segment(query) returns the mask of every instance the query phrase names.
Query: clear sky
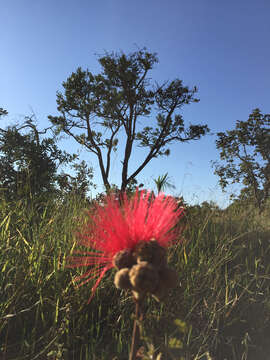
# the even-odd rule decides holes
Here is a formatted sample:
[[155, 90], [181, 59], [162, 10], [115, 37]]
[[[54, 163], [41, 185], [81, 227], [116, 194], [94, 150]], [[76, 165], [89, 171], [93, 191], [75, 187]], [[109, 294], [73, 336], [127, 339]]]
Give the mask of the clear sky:
[[[232, 129], [235, 125], [236, 120], [246, 120], [253, 109], [259, 107], [263, 113], [270, 113], [270, 20], [270, 0], [192, 0], [188, 1], [174, 0], [87, 0], [7, 0], [0, 3], [1, 20], [0, 25], [0, 105], [9, 111], [9, 116], [2, 125], [18, 120], [34, 111], [41, 128], [48, 125], [47, 115], [57, 115], [56, 104], [56, 91], [61, 89], [61, 83], [79, 66], [86, 68], [96, 74], [99, 70], [96, 54], [101, 54], [105, 51], [118, 51], [131, 52], [145, 46], [152, 52], [157, 52], [160, 62], [150, 76], [155, 80], [161, 81], [179, 78], [187, 85], [198, 86], [200, 103], [190, 105], [182, 110], [186, 123], [207, 123], [211, 130], [212, 134], [199, 141], [171, 146], [171, 157], [153, 160], [137, 179], [148, 187], [154, 187], [153, 178], [168, 172], [172, 183], [176, 186], [175, 195], [182, 195], [189, 201], [215, 200], [221, 205], [226, 205], [227, 196], [222, 194], [218, 186], [218, 178], [214, 176], [210, 161], [218, 159], [218, 153], [215, 147], [215, 132]], [[102, 190], [98, 166], [93, 156], [82, 152], [82, 157], [95, 167], [95, 182], [99, 184], [98, 191]], [[111, 181], [119, 184], [119, 165], [121, 158], [120, 153], [113, 161]], [[78, 147], [74, 142], [67, 141], [62, 145], [74, 152]], [[136, 153], [130, 168], [139, 160]]]

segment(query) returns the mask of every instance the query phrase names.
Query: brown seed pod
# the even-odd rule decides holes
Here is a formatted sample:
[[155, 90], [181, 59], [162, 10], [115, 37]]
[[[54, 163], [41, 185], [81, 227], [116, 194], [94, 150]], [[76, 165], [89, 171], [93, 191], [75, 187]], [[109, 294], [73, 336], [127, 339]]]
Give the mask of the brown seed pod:
[[160, 281], [163, 282], [168, 289], [176, 287], [178, 283], [178, 273], [173, 269], [167, 268], [169, 267], [165, 267], [161, 269], [160, 269], [159, 273]]
[[166, 296], [167, 297], [169, 290], [169, 288], [165, 286], [163, 282], [159, 282], [157, 288], [152, 292], [152, 296], [153, 296], [155, 300], [159, 302], [165, 300]]
[[114, 283], [116, 287], [116, 288], [121, 289], [127, 290], [132, 288], [129, 277], [129, 270], [128, 268], [124, 268], [120, 270], [115, 274]]
[[134, 290], [140, 293], [141, 292], [152, 292], [157, 286], [159, 278], [157, 269], [150, 264], [146, 262], [141, 262], [138, 264], [133, 266], [129, 272], [129, 276], [131, 284]]
[[159, 280], [158, 284], [156, 288], [152, 293], [153, 297], [158, 301], [163, 301], [169, 293], [169, 289], [172, 288], [176, 287], [178, 282], [178, 275], [176, 271], [167, 267], [160, 269], [159, 274]]
[[134, 256], [133, 258], [132, 251], [124, 249], [126, 250], [122, 250], [115, 254], [113, 258], [113, 265], [118, 269], [127, 268], [131, 268], [136, 262]]
[[158, 268], [163, 267], [166, 265], [166, 250], [161, 246], [159, 244], [155, 239], [153, 239], [147, 242], [139, 242], [135, 249], [134, 254], [134, 255], [137, 259], [137, 263], [140, 263], [145, 261], [153, 265]]

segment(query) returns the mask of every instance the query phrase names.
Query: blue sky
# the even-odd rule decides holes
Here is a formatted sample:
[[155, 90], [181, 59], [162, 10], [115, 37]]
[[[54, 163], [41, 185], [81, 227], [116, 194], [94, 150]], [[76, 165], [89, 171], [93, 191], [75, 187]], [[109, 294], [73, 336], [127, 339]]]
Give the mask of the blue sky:
[[[183, 115], [186, 123], [207, 123], [213, 133], [201, 140], [187, 144], [172, 145], [170, 157], [153, 160], [137, 179], [149, 188], [154, 186], [153, 178], [168, 172], [172, 183], [176, 186], [175, 195], [181, 194], [189, 201], [197, 202], [205, 200], [213, 200], [224, 206], [229, 196], [222, 193], [218, 185], [218, 178], [214, 176], [210, 161], [218, 159], [218, 153], [215, 147], [215, 132], [232, 129], [235, 125], [236, 120], [246, 120], [249, 114], [254, 108], [259, 107], [263, 113], [269, 113], [270, 55], [270, 0], [239, 0], [235, 1], [197, 0], [184, 1], [178, 0], [139, 0], [135, 1], [123, 0], [30, 0], [12, 0], [0, 2], [0, 42], [1, 46], [0, 65], [0, 106], [9, 110], [9, 117], [2, 122], [2, 126], [20, 120], [34, 110], [41, 128], [48, 125], [47, 115], [57, 115], [56, 104], [56, 91], [61, 89], [61, 83], [79, 66], [89, 69], [93, 73], [99, 72], [96, 54], [101, 54], [105, 51], [119, 51], [130, 52], [145, 46], [152, 52], [157, 52], [160, 61], [151, 74], [152, 78], [160, 82], [180, 77], [186, 85], [198, 86], [200, 103], [190, 105], [183, 109]], [[95, 167], [95, 181], [99, 186], [97, 191], [102, 191], [101, 180], [98, 167], [94, 157], [81, 151], [81, 156]], [[121, 154], [114, 158], [111, 181], [119, 184], [120, 175], [119, 170]], [[61, 144], [68, 150], [77, 151], [77, 145], [69, 140]], [[139, 159], [135, 152], [131, 169]]]

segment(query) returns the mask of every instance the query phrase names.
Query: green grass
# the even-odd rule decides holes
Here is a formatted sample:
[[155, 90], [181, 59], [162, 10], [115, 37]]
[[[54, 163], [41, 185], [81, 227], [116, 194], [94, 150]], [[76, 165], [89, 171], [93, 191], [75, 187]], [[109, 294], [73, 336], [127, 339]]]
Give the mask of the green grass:
[[[50, 359], [97, 359], [127, 359], [131, 340], [134, 306], [130, 294], [121, 293], [112, 286], [113, 272], [108, 274], [98, 289], [92, 302], [88, 304], [91, 284], [76, 289], [71, 280], [83, 270], [65, 268], [65, 260], [76, 244], [76, 232], [86, 219], [85, 212], [89, 204], [75, 198], [71, 198], [63, 203], [52, 201], [38, 205], [21, 202], [10, 204], [1, 201], [0, 209], [0, 359]], [[162, 359], [225, 359], [232, 360], [247, 359], [266, 360], [270, 352], [270, 261], [270, 208], [260, 215], [252, 208], [233, 207], [223, 211], [194, 207], [188, 209], [186, 216], [179, 224], [179, 242], [168, 251], [170, 266], [178, 270], [180, 285], [172, 291], [164, 305], [148, 299], [145, 305], [144, 336], [145, 359], [155, 358], [153, 354], [163, 353]], [[180, 231], [181, 223], [185, 227]]]

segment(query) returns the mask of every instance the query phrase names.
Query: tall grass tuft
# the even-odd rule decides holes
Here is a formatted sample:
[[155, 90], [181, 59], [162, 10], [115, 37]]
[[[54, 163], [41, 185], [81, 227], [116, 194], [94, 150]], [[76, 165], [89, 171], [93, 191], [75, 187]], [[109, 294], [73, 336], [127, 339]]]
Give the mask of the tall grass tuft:
[[[62, 201], [54, 200], [10, 203], [0, 200], [0, 213], [0, 358], [4, 360], [26, 359], [97, 359], [126, 359], [129, 352], [133, 305], [132, 298], [111, 286], [113, 274], [108, 274], [89, 305], [90, 285], [76, 289], [72, 279], [82, 271], [65, 267], [66, 258], [73, 250], [76, 244], [76, 233], [86, 220], [85, 211], [92, 204], [72, 196]], [[144, 326], [144, 359], [206, 359], [267, 359], [270, 352], [270, 267], [269, 263], [270, 249], [270, 214], [269, 207], [261, 216], [252, 208], [231, 207], [226, 210], [208, 209], [199, 206], [187, 208], [185, 219], [179, 223], [179, 242], [169, 251], [169, 261], [179, 274], [179, 286], [171, 292], [167, 301], [163, 306], [151, 299], [147, 300], [148, 314]]]

